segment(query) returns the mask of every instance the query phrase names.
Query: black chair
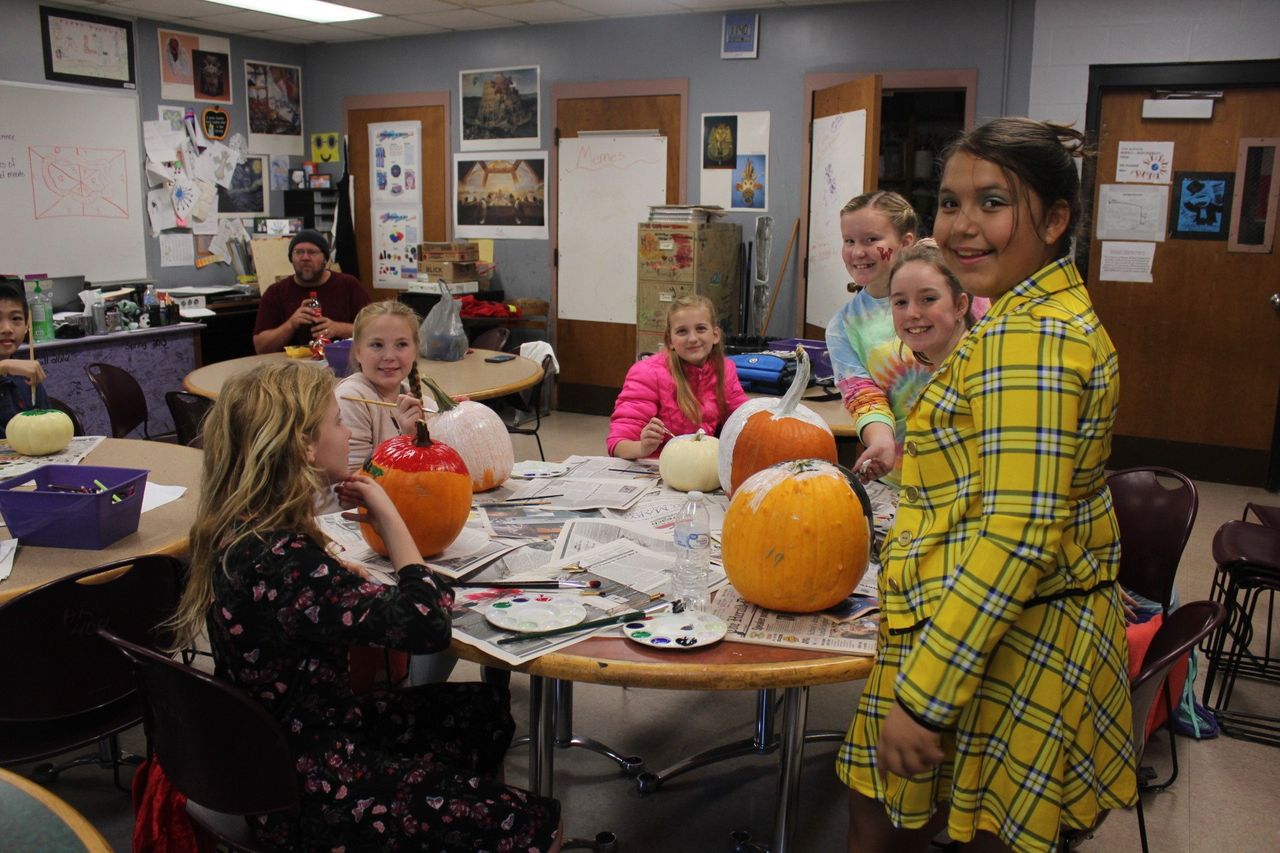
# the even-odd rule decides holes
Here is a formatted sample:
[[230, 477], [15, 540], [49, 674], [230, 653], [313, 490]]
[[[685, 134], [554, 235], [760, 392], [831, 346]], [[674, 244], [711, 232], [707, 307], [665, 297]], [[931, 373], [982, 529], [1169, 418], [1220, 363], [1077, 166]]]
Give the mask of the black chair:
[[[1145, 655], [1140, 671], [1130, 681], [1132, 707], [1133, 745], [1140, 765], [1145, 750], [1146, 738], [1146, 725], [1151, 709], [1166, 683], [1169, 670], [1197, 644], [1221, 625], [1226, 617], [1226, 609], [1218, 602], [1198, 601], [1184, 605], [1171, 613], [1157, 631]], [[1060, 842], [1060, 849], [1067, 852], [1076, 843], [1092, 834], [1107, 816], [1105, 812], [1090, 830], [1064, 830]], [[1140, 795], [1136, 805], [1142, 852], [1148, 853], [1143, 806]]]
[[507, 326], [496, 326], [479, 333], [471, 342], [471, 347], [475, 349], [491, 350], [500, 352], [504, 351], [511, 332]]
[[[549, 401], [555, 378], [552, 355], [546, 355], [542, 362], [543, 375], [538, 384], [522, 391], [506, 395], [486, 402], [499, 414], [507, 428], [508, 433], [533, 436], [538, 445], [540, 459], [545, 462], [545, 455], [539, 433], [543, 405]], [[527, 426], [531, 421], [533, 426]]]
[[172, 416], [176, 428], [178, 444], [193, 447], [202, 447], [202, 424], [213, 404], [208, 398], [181, 391], [170, 391], [165, 394], [166, 404]]
[[57, 398], [50, 396], [48, 399], [50, 407], [66, 414], [70, 419], [73, 424], [73, 436], [84, 436], [84, 431], [82, 425], [75, 410], [67, 403]]
[[56, 767], [45, 763], [35, 769], [35, 779], [45, 784], [70, 767], [92, 763], [112, 768], [116, 784], [120, 785], [119, 766], [133, 760], [121, 754], [115, 735], [142, 721], [142, 707], [131, 670], [110, 647], [95, 637], [95, 629], [109, 624], [118, 634], [140, 644], [165, 646], [172, 636], [158, 626], [172, 614], [179, 598], [182, 566], [175, 558], [155, 554], [88, 569], [33, 589], [0, 605], [0, 682], [0, 766], [23, 764], [99, 743], [99, 752]]
[[235, 686], [101, 628], [97, 635], [122, 651], [123, 657], [103, 644], [120, 663], [132, 669], [145, 705], [144, 722], [151, 754], [158, 761], [171, 785], [188, 798], [186, 812], [198, 832], [233, 850], [255, 852], [275, 849], [256, 840], [244, 816], [285, 812], [296, 816], [300, 803], [300, 787], [292, 754], [278, 722], [258, 703]]
[[144, 437], [149, 439], [161, 437], [151, 435], [149, 429], [149, 412], [143, 390], [135, 378], [127, 371], [117, 366], [105, 363], [91, 363], [85, 366], [85, 370], [103, 402], [108, 414], [113, 438], [124, 438], [141, 425]]
[[[1198, 494], [1193, 482], [1177, 471], [1158, 467], [1141, 467], [1116, 472], [1107, 478], [1120, 531], [1121, 552], [1118, 582], [1125, 588], [1161, 605], [1163, 619], [1169, 617], [1176, 573], [1198, 512]], [[1163, 789], [1176, 781], [1179, 772], [1173, 720], [1175, 702], [1169, 690], [1164, 690], [1164, 702], [1166, 707], [1172, 769], [1167, 781], [1149, 785], [1155, 789]]]

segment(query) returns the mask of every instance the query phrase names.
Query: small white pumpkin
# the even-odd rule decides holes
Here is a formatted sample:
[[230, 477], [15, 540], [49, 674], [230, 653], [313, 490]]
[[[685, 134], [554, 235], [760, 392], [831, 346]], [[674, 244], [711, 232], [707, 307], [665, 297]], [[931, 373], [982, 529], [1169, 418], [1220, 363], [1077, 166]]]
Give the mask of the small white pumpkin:
[[438, 402], [439, 412], [429, 419], [431, 438], [453, 448], [462, 458], [471, 476], [473, 492], [481, 492], [496, 488], [508, 479], [514, 464], [514, 451], [506, 425], [494, 411], [481, 403], [473, 401], [456, 402], [430, 378], [424, 378], [424, 383]]
[[41, 456], [60, 452], [68, 446], [74, 434], [73, 423], [64, 412], [53, 409], [34, 409], [17, 413], [6, 425], [6, 435], [11, 448], [21, 454], [29, 456]]
[[659, 473], [666, 485], [681, 492], [695, 491], [710, 492], [719, 487], [718, 459], [719, 443], [717, 438], [706, 435], [704, 430], [699, 429], [696, 434], [673, 437], [664, 447], [659, 459]]

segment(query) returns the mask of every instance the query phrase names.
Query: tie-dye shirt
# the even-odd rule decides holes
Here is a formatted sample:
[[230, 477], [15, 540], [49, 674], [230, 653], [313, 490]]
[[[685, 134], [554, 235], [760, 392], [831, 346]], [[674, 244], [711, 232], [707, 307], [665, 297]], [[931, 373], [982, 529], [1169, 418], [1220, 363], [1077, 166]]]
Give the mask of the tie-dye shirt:
[[894, 429], [896, 451], [895, 470], [880, 479], [896, 487], [900, 471], [906, 417], [917, 397], [932, 375], [932, 368], [919, 364], [908, 348], [902, 346], [894, 328], [890, 298], [874, 298], [865, 290], [861, 290], [831, 319], [826, 331], [826, 340], [837, 384], [844, 406], [851, 416], [859, 436], [866, 425], [876, 422], [887, 424]]

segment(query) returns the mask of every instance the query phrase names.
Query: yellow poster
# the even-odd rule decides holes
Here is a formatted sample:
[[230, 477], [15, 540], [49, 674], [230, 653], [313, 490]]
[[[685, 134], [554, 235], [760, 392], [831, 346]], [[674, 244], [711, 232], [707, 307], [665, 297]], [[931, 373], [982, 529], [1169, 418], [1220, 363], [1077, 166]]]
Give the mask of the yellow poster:
[[341, 135], [337, 132], [311, 133], [311, 160], [317, 163], [336, 163], [341, 161]]

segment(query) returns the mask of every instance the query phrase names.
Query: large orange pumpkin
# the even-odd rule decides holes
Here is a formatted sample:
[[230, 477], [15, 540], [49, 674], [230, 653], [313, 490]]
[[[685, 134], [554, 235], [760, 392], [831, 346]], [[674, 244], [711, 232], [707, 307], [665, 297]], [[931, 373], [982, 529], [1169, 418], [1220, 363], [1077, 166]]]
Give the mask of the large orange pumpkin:
[[792, 384], [782, 398], [756, 398], [745, 403], [730, 416], [721, 431], [718, 464], [720, 483], [726, 494], [732, 495], [737, 487], [754, 473], [782, 461], [810, 458], [823, 459], [833, 463], [838, 461], [834, 436], [823, 418], [799, 402], [808, 383], [810, 368], [807, 354], [803, 348], [797, 348], [797, 369]]
[[[462, 530], [469, 514], [472, 496], [471, 477], [460, 455], [445, 444], [432, 441], [426, 422], [418, 421], [416, 436], [395, 436], [379, 445], [363, 469], [384, 488], [405, 522], [422, 556], [435, 555], [445, 550]], [[371, 525], [361, 523], [362, 533], [372, 549], [385, 556], [389, 554], [386, 545]]]
[[803, 613], [819, 611], [835, 605], [850, 594], [867, 570], [871, 541], [871, 509], [866, 493], [847, 469], [818, 459], [805, 459], [780, 463], [750, 476], [737, 490], [725, 515], [722, 537], [723, 563], [729, 580], [745, 600], [772, 610]]

